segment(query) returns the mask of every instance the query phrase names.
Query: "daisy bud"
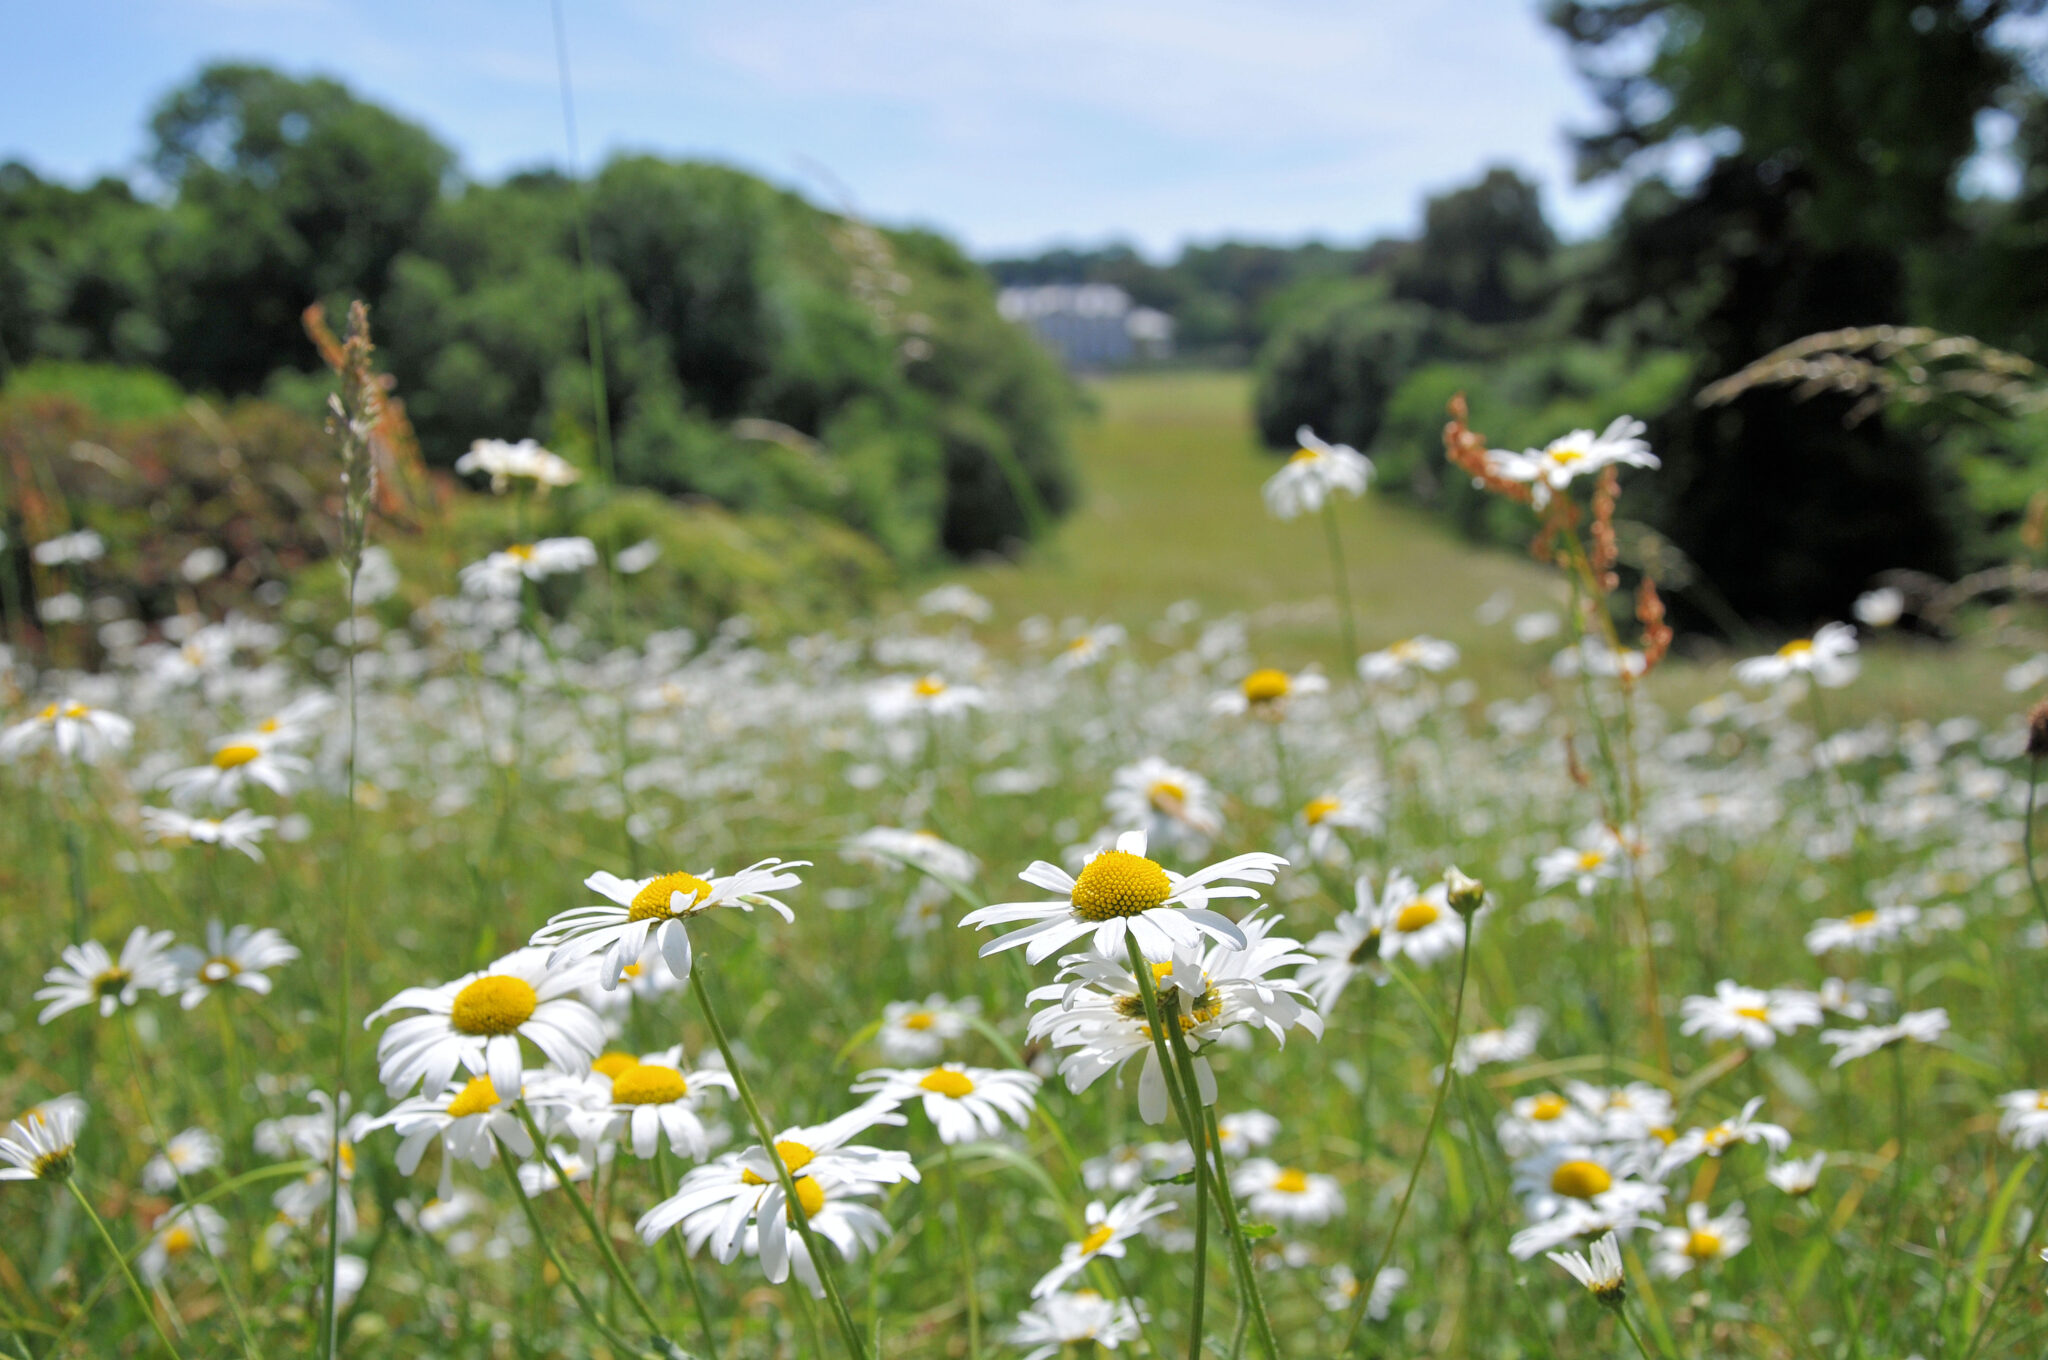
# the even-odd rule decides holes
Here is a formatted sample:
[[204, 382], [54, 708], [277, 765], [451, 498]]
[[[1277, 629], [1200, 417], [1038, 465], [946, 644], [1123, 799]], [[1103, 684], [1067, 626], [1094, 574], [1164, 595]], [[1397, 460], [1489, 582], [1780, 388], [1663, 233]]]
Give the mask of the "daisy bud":
[[1444, 879], [1449, 905], [1462, 916], [1470, 918], [1484, 902], [1486, 891], [1484, 884], [1453, 866], [1445, 871]]
[[2033, 707], [2028, 714], [2026, 753], [2030, 758], [2037, 759], [2048, 755], [2048, 699], [2044, 699]]

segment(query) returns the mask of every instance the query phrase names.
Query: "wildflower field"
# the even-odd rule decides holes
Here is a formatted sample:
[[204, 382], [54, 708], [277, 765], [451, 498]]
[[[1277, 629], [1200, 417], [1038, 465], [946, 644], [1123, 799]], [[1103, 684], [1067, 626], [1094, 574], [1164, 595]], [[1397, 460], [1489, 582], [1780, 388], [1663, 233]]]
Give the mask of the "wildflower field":
[[[1490, 450], [1458, 411], [1445, 435], [1454, 462], [1526, 516], [1533, 558], [1467, 549], [1372, 498], [1365, 459], [1313, 437], [1272, 475], [1251, 458], [1236, 386], [1202, 377], [1138, 378], [1100, 392], [1089, 504], [1025, 567], [979, 567], [834, 630], [770, 640], [736, 617], [710, 634], [614, 635], [607, 594], [644, 545], [510, 540], [400, 624], [369, 619], [397, 584], [371, 511], [379, 396], [360, 348], [342, 354], [333, 475], [345, 478], [339, 630], [312, 638], [278, 618], [177, 616], [143, 629], [88, 614], [7, 655], [0, 773], [5, 1003], [0, 1074], [0, 1348], [12, 1356], [1283, 1356], [2002, 1357], [2043, 1353], [2048, 1070], [2034, 999], [2048, 980], [2048, 908], [2027, 853], [2048, 722], [2025, 714], [2048, 669], [2004, 631], [1942, 649], [1889, 634], [1901, 601], [1876, 591], [1846, 620], [1715, 663], [1676, 659], [1654, 584], [1616, 582], [1612, 523], [1658, 460], [1630, 421], [1524, 452]], [[465, 469], [523, 499], [578, 475], [543, 449], [484, 443]], [[107, 663], [85, 672], [54, 665], [65, 628], [98, 628]], [[52, 581], [106, 546], [77, 533], [35, 547]], [[582, 579], [573, 609], [550, 608], [553, 578]]]

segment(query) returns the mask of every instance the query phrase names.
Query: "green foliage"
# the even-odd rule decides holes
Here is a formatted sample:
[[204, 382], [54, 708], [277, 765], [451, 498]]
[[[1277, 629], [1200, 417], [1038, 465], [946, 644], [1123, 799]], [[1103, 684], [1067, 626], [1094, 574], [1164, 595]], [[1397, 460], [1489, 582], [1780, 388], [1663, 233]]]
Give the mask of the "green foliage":
[[1363, 447], [1377, 439], [1389, 400], [1402, 380], [1420, 365], [1458, 352], [1448, 336], [1446, 319], [1423, 304], [1390, 300], [1383, 281], [1368, 281], [1331, 291], [1319, 304], [1291, 318], [1274, 336], [1260, 357], [1255, 419], [1263, 439], [1273, 448], [1292, 448], [1297, 426], [1310, 425], [1323, 437]]
[[94, 415], [109, 421], [127, 421], [172, 415], [183, 410], [188, 398], [175, 384], [155, 370], [106, 364], [53, 360], [41, 360], [10, 372], [0, 397], [21, 398], [32, 396], [62, 395], [76, 400]]

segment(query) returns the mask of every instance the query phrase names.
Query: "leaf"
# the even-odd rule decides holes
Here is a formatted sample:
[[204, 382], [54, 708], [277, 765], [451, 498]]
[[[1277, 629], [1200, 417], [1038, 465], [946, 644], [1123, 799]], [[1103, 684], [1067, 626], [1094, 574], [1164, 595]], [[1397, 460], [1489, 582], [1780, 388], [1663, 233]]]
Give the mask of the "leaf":
[[1274, 1236], [1278, 1231], [1277, 1226], [1270, 1224], [1240, 1224], [1240, 1234], [1246, 1241], [1255, 1241]]

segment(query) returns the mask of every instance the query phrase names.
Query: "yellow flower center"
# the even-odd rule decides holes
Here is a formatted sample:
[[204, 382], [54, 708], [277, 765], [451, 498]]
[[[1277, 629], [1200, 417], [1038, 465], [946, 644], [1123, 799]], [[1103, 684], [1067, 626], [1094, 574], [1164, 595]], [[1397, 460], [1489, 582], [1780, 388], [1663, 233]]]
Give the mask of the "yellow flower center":
[[1551, 1187], [1554, 1193], [1576, 1199], [1589, 1200], [1611, 1188], [1613, 1184], [1613, 1177], [1607, 1169], [1593, 1161], [1578, 1159], [1561, 1162], [1554, 1171], [1551, 1180]]
[[182, 1225], [172, 1227], [166, 1232], [162, 1241], [162, 1245], [166, 1253], [172, 1256], [181, 1256], [195, 1245], [195, 1240], [191, 1232]]
[[1734, 1135], [1725, 1124], [1718, 1124], [1705, 1132], [1702, 1137], [1704, 1146], [1709, 1149], [1717, 1150], [1724, 1149]]
[[70, 1177], [75, 1165], [75, 1148], [65, 1147], [41, 1155], [32, 1162], [31, 1169], [38, 1178], [44, 1180], [62, 1180]]
[[1552, 463], [1562, 466], [1568, 466], [1582, 460], [1587, 456], [1584, 451], [1575, 448], [1567, 447], [1550, 451], [1548, 457]]
[[37, 720], [47, 723], [54, 722], [59, 714], [59, 705], [53, 701], [37, 713]]
[[1395, 928], [1402, 933], [1410, 933], [1422, 930], [1436, 922], [1441, 914], [1435, 904], [1418, 899], [1402, 909], [1395, 920]]
[[1722, 1241], [1716, 1234], [1703, 1230], [1694, 1230], [1690, 1235], [1684, 1249], [1685, 1254], [1698, 1262], [1718, 1258], [1722, 1248]]
[[1110, 1224], [1105, 1223], [1098, 1226], [1086, 1235], [1080, 1242], [1080, 1249], [1083, 1256], [1091, 1255], [1107, 1245], [1115, 1233]]
[[1290, 457], [1290, 463], [1298, 463], [1315, 460], [1321, 456], [1317, 451], [1306, 447], [1300, 447]]
[[904, 1016], [900, 1022], [902, 1027], [914, 1031], [923, 1031], [931, 1029], [936, 1022], [936, 1018], [930, 1011], [920, 1010]]
[[488, 1074], [471, 1078], [449, 1105], [446, 1112], [451, 1118], [461, 1118], [490, 1111], [499, 1103], [499, 1097]]
[[1286, 673], [1274, 668], [1260, 668], [1247, 675], [1242, 683], [1242, 691], [1246, 699], [1253, 704], [1262, 704], [1274, 702], [1286, 696], [1292, 685]]
[[1565, 1113], [1568, 1107], [1566, 1100], [1555, 1093], [1547, 1093], [1534, 1098], [1528, 1116], [1537, 1121], [1547, 1122], [1555, 1120]]
[[1585, 851], [1579, 857], [1579, 866], [1582, 872], [1590, 872], [1599, 868], [1604, 863], [1605, 855], [1595, 851]]
[[1651, 1135], [1667, 1146], [1671, 1145], [1676, 1141], [1677, 1135], [1675, 1128], [1668, 1126], [1659, 1126], [1650, 1130]]
[[609, 1079], [614, 1079], [624, 1072], [640, 1064], [636, 1055], [622, 1051], [607, 1051], [592, 1062], [593, 1071]]
[[1283, 1169], [1273, 1182], [1272, 1189], [1289, 1194], [1305, 1194], [1308, 1187], [1307, 1175], [1302, 1170], [1290, 1167]]
[[280, 723], [278, 718], [272, 717], [263, 720], [258, 726], [258, 730], [267, 734], [273, 734], [280, 729]]
[[1777, 656], [1784, 659], [1791, 659], [1805, 656], [1813, 651], [1814, 645], [1810, 639], [1797, 639], [1784, 644], [1777, 652]]
[[1118, 917], [1131, 917], [1160, 906], [1171, 893], [1171, 885], [1162, 866], [1147, 858], [1119, 850], [1104, 851], [1084, 867], [1072, 890], [1071, 901], [1075, 911], [1083, 920], [1099, 922]]
[[92, 980], [93, 991], [96, 997], [118, 996], [130, 982], [131, 973], [127, 970], [116, 965], [96, 975]]
[[1340, 800], [1330, 797], [1317, 797], [1312, 799], [1304, 806], [1303, 815], [1309, 826], [1318, 825], [1332, 813], [1339, 809], [1341, 805]]
[[1166, 813], [1176, 815], [1181, 811], [1186, 799], [1186, 792], [1182, 785], [1169, 780], [1160, 780], [1152, 784], [1148, 791], [1148, 800], [1156, 808]]
[[917, 1083], [922, 1089], [956, 1099], [962, 1098], [975, 1090], [975, 1082], [963, 1072], [947, 1068], [935, 1068]]
[[688, 1082], [676, 1068], [658, 1064], [638, 1064], [612, 1077], [612, 1095], [615, 1103], [633, 1105], [655, 1105], [671, 1103], [688, 1095]]
[[258, 747], [248, 744], [237, 743], [224, 746], [217, 751], [212, 758], [212, 764], [218, 769], [225, 771], [243, 766], [257, 759], [261, 753]]
[[947, 687], [943, 680], [935, 676], [928, 675], [919, 678], [914, 685], [914, 692], [921, 697], [931, 698], [943, 693]]
[[[774, 1149], [786, 1168], [794, 1175], [811, 1163], [816, 1154], [805, 1145], [792, 1141], [776, 1141]], [[750, 1169], [743, 1169], [741, 1179], [744, 1184], [759, 1185], [768, 1183]]]
[[502, 975], [489, 975], [471, 982], [456, 995], [451, 1008], [451, 1023], [458, 1032], [474, 1036], [496, 1036], [512, 1034], [531, 1017], [538, 1005], [537, 994], [531, 984], [520, 978]]
[[510, 546], [505, 550], [508, 555], [522, 562], [528, 562], [533, 560], [535, 553], [532, 545], [524, 544], [515, 544]]
[[1875, 923], [1878, 913], [1870, 908], [1853, 914], [1847, 919], [1851, 925], [1859, 927], [1866, 927]]
[[[801, 1205], [807, 1219], [814, 1217], [823, 1209], [827, 1196], [815, 1178], [801, 1177], [795, 1180], [796, 1199]], [[794, 1214], [788, 1216], [794, 1221]]]
[[[689, 873], [677, 872], [660, 876], [638, 891], [630, 904], [628, 920], [665, 919], [687, 914], [714, 891], [710, 884]], [[671, 903], [677, 893], [689, 899], [679, 910]]]
[[1740, 1017], [1768, 1024], [1770, 1018], [1767, 1009], [1760, 1007], [1739, 1007], [1734, 1009], [1734, 1014]]
[[644, 972], [644, 965], [638, 961], [622, 966], [621, 973], [622, 977], [637, 979]]

